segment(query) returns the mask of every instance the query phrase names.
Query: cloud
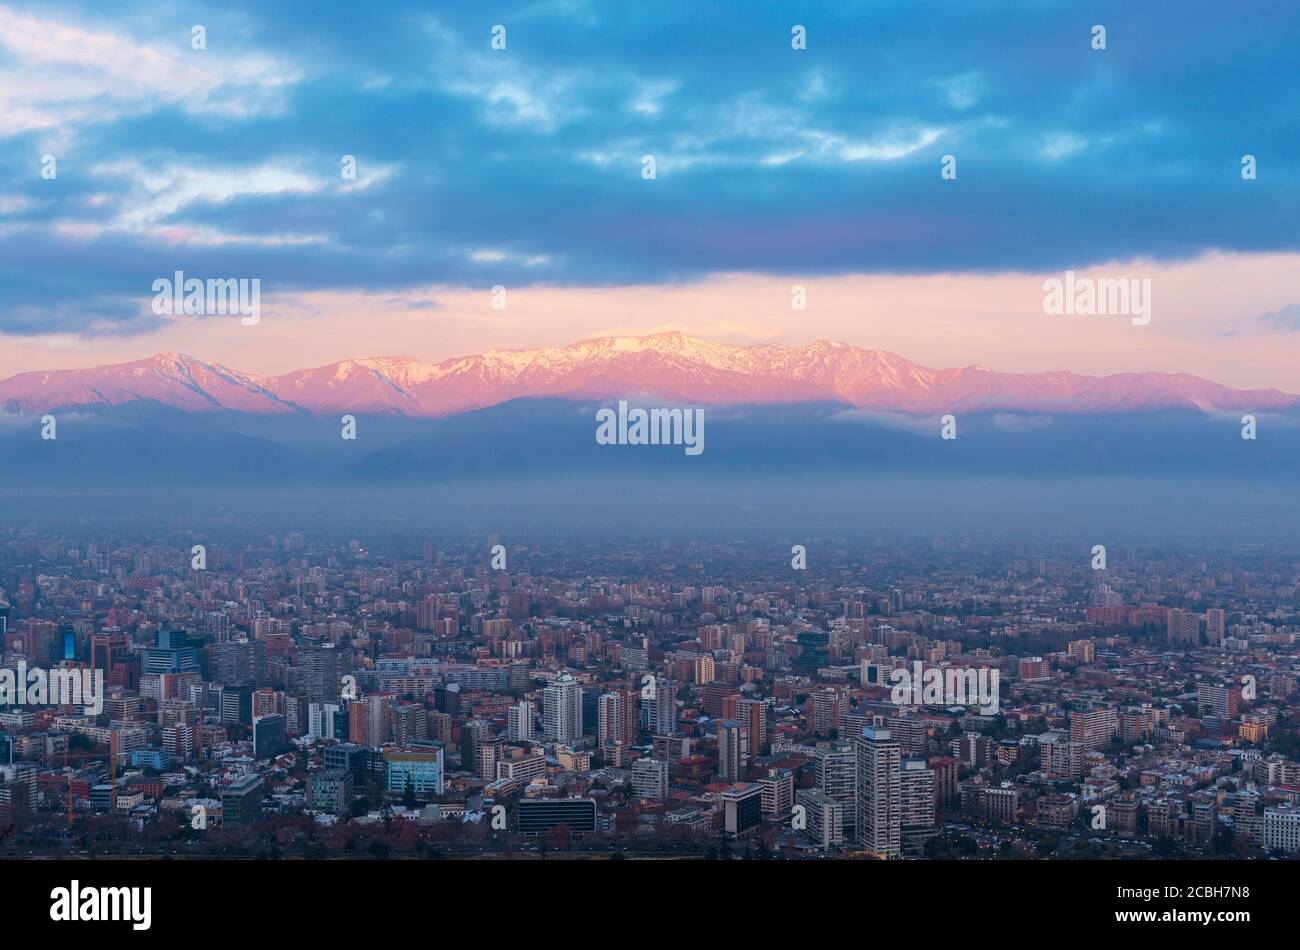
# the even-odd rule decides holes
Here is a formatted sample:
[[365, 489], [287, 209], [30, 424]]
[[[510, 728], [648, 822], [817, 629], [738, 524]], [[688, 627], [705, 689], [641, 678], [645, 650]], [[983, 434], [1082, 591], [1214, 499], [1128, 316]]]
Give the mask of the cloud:
[[[1067, 10], [1031, 0], [997, 6], [953, 5], [943, 31], [903, 0], [825, 5], [801, 13], [809, 48], [791, 50], [789, 11], [746, 2], [621, 9], [579, 0], [503, 2], [488, 13], [474, 0], [387, 3], [368, 12], [362, 29], [350, 7], [240, 0], [181, 8], [127, 0], [123, 4], [10, 2], [0, 7], [0, 154], [16, 172], [0, 197], [0, 334], [149, 332], [137, 305], [153, 277], [176, 270], [259, 278], [282, 293], [400, 294], [424, 287], [611, 287], [689, 282], [724, 273], [810, 278], [860, 274], [930, 275], [1076, 271], [1106, 260], [1194, 261], [1213, 249], [1248, 255], [1300, 250], [1292, 209], [1300, 202], [1300, 79], [1292, 65], [1300, 8], [1265, 2], [1251, 19], [1206, 0], [1169, 10], [1109, 0], [1089, 14], [1110, 27], [1111, 49], [1097, 53]], [[1260, 180], [1241, 181], [1238, 159], [1247, 150], [1260, 159]], [[42, 180], [38, 158], [53, 149], [59, 177]], [[957, 181], [939, 178], [942, 155], [958, 157]], [[339, 177], [341, 156], [357, 156], [357, 181]], [[207, 50], [189, 48], [194, 23], [207, 27]], [[494, 23], [508, 26], [507, 49], [490, 48]], [[657, 179], [641, 178], [643, 154], [657, 156]]]
[[1004, 431], [1013, 432], [1026, 432], [1052, 425], [1053, 421], [1050, 417], [1044, 416], [1023, 415], [1007, 413], [998, 413], [993, 415], [992, 420], [994, 427]]
[[1289, 332], [1295, 332], [1300, 331], [1300, 304], [1292, 304], [1264, 313], [1258, 318], [1260, 322], [1274, 329]]
[[830, 421], [871, 425], [907, 432], [919, 435], [938, 431], [940, 424], [939, 417], [925, 417], [867, 409], [851, 409], [834, 412], [828, 417]]
[[[296, 80], [296, 74], [263, 53], [249, 52], [236, 55], [189, 49], [189, 31], [175, 35], [166, 47], [139, 42], [110, 31], [82, 27], [66, 21], [0, 6], [0, 48], [6, 56], [0, 71], [0, 137], [36, 130], [58, 130], [89, 123], [102, 124], [167, 105], [232, 117], [248, 117], [272, 105], [283, 88]], [[62, 133], [54, 141], [67, 141]]]

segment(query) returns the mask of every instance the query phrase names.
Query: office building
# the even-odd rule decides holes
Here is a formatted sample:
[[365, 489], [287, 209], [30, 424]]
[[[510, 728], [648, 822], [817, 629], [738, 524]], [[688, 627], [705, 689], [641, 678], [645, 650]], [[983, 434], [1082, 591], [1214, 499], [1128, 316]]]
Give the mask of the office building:
[[867, 727], [857, 742], [857, 811], [856, 830], [857, 842], [864, 849], [883, 858], [898, 858], [901, 853], [901, 750], [887, 730]]
[[641, 758], [634, 763], [632, 769], [632, 781], [633, 791], [636, 797], [643, 799], [663, 800], [667, 797], [669, 785], [669, 767], [666, 761], [649, 758]]
[[763, 787], [757, 783], [744, 784], [739, 782], [721, 793], [720, 799], [723, 816], [722, 829], [724, 833], [733, 836], [740, 836], [751, 832], [760, 825], [762, 814]]
[[228, 828], [247, 827], [262, 819], [262, 803], [265, 792], [264, 782], [260, 776], [253, 774], [246, 774], [220, 789], [219, 795], [222, 806], [222, 826]]
[[742, 758], [741, 724], [735, 720], [726, 720], [717, 724], [718, 774], [725, 781], [735, 782], [740, 779], [743, 767]]
[[385, 768], [385, 788], [388, 793], [404, 794], [409, 787], [418, 795], [440, 796], [443, 791], [443, 751], [440, 746], [424, 749], [384, 750], [382, 755]]
[[543, 690], [543, 708], [544, 730], [547, 741], [555, 743], [568, 744], [579, 740], [583, 734], [583, 720], [582, 689], [578, 681], [568, 674], [563, 674]]
[[516, 816], [517, 828], [520, 833], [529, 836], [545, 834], [562, 826], [574, 834], [592, 834], [596, 827], [596, 801], [590, 798], [524, 798], [518, 802]]

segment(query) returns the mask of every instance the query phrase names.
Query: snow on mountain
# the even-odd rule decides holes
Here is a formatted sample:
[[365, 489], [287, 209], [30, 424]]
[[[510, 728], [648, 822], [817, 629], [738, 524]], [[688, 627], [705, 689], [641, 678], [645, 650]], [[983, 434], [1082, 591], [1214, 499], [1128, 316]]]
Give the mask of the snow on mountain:
[[1188, 374], [1128, 373], [1096, 378], [1064, 371], [1029, 374], [1000, 373], [981, 366], [934, 370], [887, 352], [820, 340], [799, 347], [776, 344], [734, 346], [670, 332], [641, 337], [606, 337], [532, 350], [495, 350], [432, 364], [405, 357], [354, 359], [273, 377], [256, 377], [177, 353], [163, 353], [140, 361], [81, 370], [23, 373], [0, 382], [0, 406], [9, 412], [32, 413], [54, 408], [151, 400], [188, 411], [391, 413], [412, 416], [444, 416], [524, 397], [556, 397], [587, 400], [640, 396], [694, 404], [724, 404], [829, 401], [866, 409], [923, 415], [990, 410], [1085, 413], [1171, 409], [1265, 411], [1294, 406], [1300, 398], [1274, 390], [1234, 390]]
[[285, 413], [299, 411], [297, 407], [283, 402], [265, 387], [263, 380], [182, 354], [168, 352], [133, 362], [85, 369], [22, 373], [0, 382], [0, 408], [10, 413], [31, 413], [56, 408], [95, 405], [113, 405], [142, 400], [153, 400], [187, 411], [228, 410], [255, 413]]

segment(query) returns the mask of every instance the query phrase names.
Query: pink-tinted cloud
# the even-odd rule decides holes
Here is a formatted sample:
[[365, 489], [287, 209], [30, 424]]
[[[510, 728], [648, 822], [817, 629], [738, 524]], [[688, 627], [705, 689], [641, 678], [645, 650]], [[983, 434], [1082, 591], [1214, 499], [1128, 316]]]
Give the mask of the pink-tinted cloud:
[[[555, 345], [593, 336], [638, 335], [670, 329], [737, 344], [770, 341], [797, 344], [820, 338], [891, 351], [933, 368], [979, 364], [1003, 371], [1029, 372], [1064, 369], [1093, 374], [1149, 370], [1192, 373], [1230, 386], [1300, 392], [1300, 334], [1262, 316], [1296, 304], [1300, 293], [1300, 255], [1210, 255], [1175, 266], [1136, 261], [1078, 271], [1078, 277], [1151, 279], [1153, 308], [1150, 326], [1134, 326], [1127, 317], [1045, 315], [1043, 281], [1061, 274], [854, 276], [808, 279], [730, 274], [684, 284], [603, 288], [564, 287], [507, 289], [506, 310], [492, 309], [490, 288], [439, 288], [388, 294], [321, 292], [290, 297], [263, 286], [262, 321], [252, 328], [228, 318], [179, 318], [157, 332], [133, 338], [6, 337], [0, 350], [0, 374], [124, 361], [161, 351], [185, 352], [253, 373], [272, 374], [353, 357], [404, 355], [431, 361], [488, 350]], [[791, 309], [792, 286], [805, 287], [807, 310]]]

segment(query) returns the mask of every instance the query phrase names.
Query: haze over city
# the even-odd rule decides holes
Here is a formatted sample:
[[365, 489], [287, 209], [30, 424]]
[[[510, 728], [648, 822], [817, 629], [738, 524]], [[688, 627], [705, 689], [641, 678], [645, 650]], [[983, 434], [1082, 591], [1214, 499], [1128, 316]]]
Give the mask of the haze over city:
[[[607, 887], [684, 907], [672, 888], [728, 861], [718, 920], [790, 918], [863, 899], [918, 927], [997, 919], [1010, 932], [1125, 924], [1241, 925], [1285, 915], [1283, 861], [1300, 858], [1300, 226], [1299, 8], [1294, 3], [950, 2], [615, 4], [587, 0], [205, 3], [0, 0], [0, 618], [0, 859], [25, 860], [9, 902], [42, 918], [187, 937], [212, 914], [353, 942], [348, 925], [418, 918], [436, 936], [450, 919], [496, 920], [521, 897], [554, 910], [544, 927], [599, 919]], [[446, 889], [433, 861], [493, 862]]]

